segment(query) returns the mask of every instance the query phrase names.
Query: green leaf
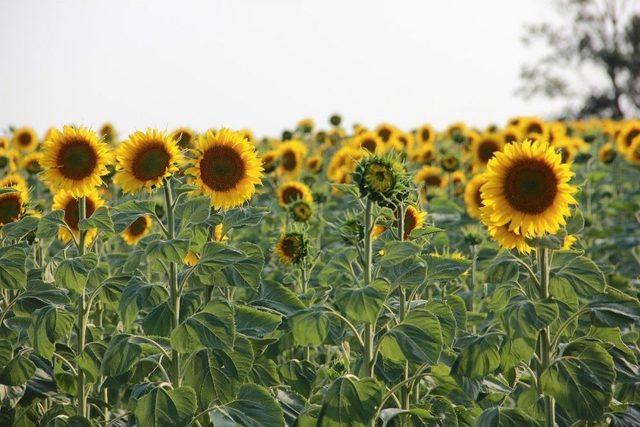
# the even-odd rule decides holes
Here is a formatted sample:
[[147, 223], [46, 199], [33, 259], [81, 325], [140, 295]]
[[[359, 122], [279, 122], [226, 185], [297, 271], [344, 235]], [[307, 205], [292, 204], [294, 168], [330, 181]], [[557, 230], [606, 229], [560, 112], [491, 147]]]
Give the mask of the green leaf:
[[[578, 295], [584, 297], [589, 297], [604, 292], [606, 283], [605, 278], [603, 274], [593, 261], [574, 252], [567, 252], [561, 251], [554, 254], [553, 260], [550, 273], [552, 282], [559, 282], [551, 284], [552, 293], [555, 286], [571, 286]], [[560, 295], [553, 295], [560, 299]]]
[[515, 408], [493, 407], [485, 410], [478, 419], [476, 426], [479, 427], [537, 427], [541, 425], [536, 420], [532, 418], [523, 411]]
[[[246, 242], [238, 244], [240, 250], [246, 255], [246, 258], [226, 266], [222, 269], [227, 286], [244, 287], [256, 288], [260, 281], [260, 277], [264, 263], [264, 256], [259, 246]], [[226, 284], [222, 282], [217, 285], [222, 286]]]
[[72, 328], [75, 319], [73, 314], [53, 306], [46, 306], [33, 312], [32, 324], [28, 331], [30, 341], [37, 353], [47, 359], [51, 359], [54, 353], [56, 341], [67, 336]]
[[114, 225], [112, 221], [110, 213], [109, 208], [105, 206], [101, 206], [89, 217], [79, 222], [79, 229], [83, 231], [87, 231], [94, 228], [100, 231], [108, 233], [114, 233]]
[[100, 367], [107, 347], [101, 342], [91, 342], [86, 345], [81, 355], [77, 358], [78, 366], [85, 372], [85, 378], [88, 383], [97, 383], [100, 379]]
[[18, 386], [25, 383], [34, 375], [36, 368], [35, 364], [25, 356], [19, 354], [10, 361], [0, 372], [0, 383], [9, 386]]
[[162, 239], [158, 239], [148, 243], [145, 252], [150, 259], [158, 259], [167, 262], [175, 262], [181, 265], [188, 252], [189, 246], [189, 241], [185, 239], [170, 239], [166, 240]]
[[437, 364], [443, 345], [443, 339], [441, 327], [437, 317], [431, 313], [424, 307], [420, 307], [410, 311], [405, 319], [399, 324], [390, 329], [383, 337], [380, 347], [380, 351], [383, 356], [394, 361], [402, 361], [407, 360], [411, 362], [420, 364], [425, 363]]
[[427, 405], [412, 405], [410, 409], [389, 408], [381, 410], [380, 417], [382, 421], [382, 427], [385, 427], [389, 425], [396, 425], [393, 423], [398, 417], [405, 416], [411, 416], [415, 421], [414, 425], [428, 425], [428, 421], [434, 420]]
[[223, 406], [219, 406], [213, 409], [210, 413], [210, 419], [214, 426], [271, 427], [285, 427], [284, 414], [277, 402], [269, 393], [266, 389], [255, 384], [245, 384], [240, 387], [236, 400]]
[[446, 346], [452, 346], [456, 334], [457, 322], [451, 307], [446, 302], [435, 300], [430, 300], [425, 305], [425, 309], [436, 316], [439, 322], [441, 328], [443, 339], [443, 344]]
[[500, 336], [495, 333], [489, 333], [484, 335], [467, 337], [463, 342], [463, 347], [451, 369], [453, 373], [461, 375], [470, 378], [481, 378], [495, 371], [500, 366], [500, 356], [499, 352], [500, 344]]
[[289, 317], [289, 321], [295, 344], [305, 346], [314, 346], [321, 345], [327, 337], [329, 329], [330, 320], [321, 306], [314, 306], [299, 311], [293, 315]]
[[98, 260], [96, 255], [93, 253], [89, 253], [78, 257], [61, 261], [56, 270], [55, 275], [55, 280], [57, 284], [77, 293], [82, 293], [86, 285], [90, 273], [97, 265]]
[[133, 277], [126, 286], [122, 292], [119, 304], [119, 312], [120, 318], [124, 325], [125, 329], [129, 327], [137, 317], [140, 310], [144, 307], [155, 307], [167, 299], [168, 293], [164, 287], [158, 284], [149, 284], [142, 282], [138, 277]]
[[181, 353], [189, 353], [197, 351], [204, 348], [228, 350], [232, 349], [235, 336], [235, 330], [234, 311], [227, 301], [220, 299], [214, 299], [205, 306], [203, 310], [189, 317], [178, 326], [171, 334], [171, 344], [174, 349]]
[[270, 209], [266, 207], [255, 207], [245, 207], [233, 209], [225, 212], [222, 223], [225, 230], [233, 228], [242, 228], [248, 226], [255, 226], [261, 223], [265, 216], [271, 213]]
[[584, 229], [585, 221], [584, 217], [582, 213], [579, 209], [575, 209], [572, 213], [567, 222], [566, 229], [567, 234], [574, 235], [578, 233]]
[[64, 221], [64, 211], [60, 210], [55, 210], [44, 216], [40, 220], [38, 224], [36, 233], [36, 237], [40, 239], [46, 240], [54, 238], [57, 234], [60, 227], [66, 227], [66, 223]]
[[184, 204], [179, 205], [176, 213], [181, 219], [181, 228], [183, 229], [188, 227], [191, 225], [197, 225], [205, 222], [209, 218], [211, 211], [211, 199], [207, 196], [199, 196], [195, 197], [189, 197]]
[[237, 332], [253, 338], [261, 338], [271, 333], [281, 324], [282, 320], [280, 315], [275, 314], [249, 306], [239, 305], [235, 305], [235, 314], [236, 330]]
[[4, 224], [2, 227], [2, 233], [6, 239], [13, 240], [17, 240], [21, 239], [36, 229], [41, 219], [34, 216], [26, 216], [21, 219], [17, 221], [10, 223]]
[[379, 264], [383, 267], [390, 267], [399, 263], [400, 263], [409, 258], [414, 258], [420, 251], [420, 247], [413, 243], [405, 241], [394, 241], [387, 241], [383, 249], [384, 255], [380, 257]]
[[101, 374], [109, 376], [117, 376], [125, 373], [132, 369], [134, 365], [140, 358], [150, 354], [158, 353], [160, 350], [143, 337], [139, 337], [127, 334], [119, 334], [111, 338], [104, 353], [101, 366]]
[[394, 287], [398, 286], [404, 288], [419, 286], [425, 281], [427, 270], [425, 263], [419, 257], [414, 257], [405, 259], [382, 270], [382, 274]]
[[131, 200], [114, 207], [111, 217], [113, 224], [113, 228], [116, 233], [121, 233], [140, 217], [146, 215], [155, 216], [155, 203], [151, 200], [140, 201], [138, 200]]
[[454, 280], [461, 276], [471, 265], [471, 260], [452, 258], [445, 256], [434, 256], [428, 255], [424, 257], [427, 264], [427, 283], [432, 283], [440, 281], [449, 281]]
[[318, 418], [318, 426], [326, 427], [357, 426], [368, 426], [372, 421], [381, 402], [382, 394], [382, 388], [374, 379], [370, 378], [359, 379], [353, 375], [346, 375], [336, 379], [326, 392]]
[[9, 247], [0, 248], [0, 288], [13, 290], [24, 289], [26, 282], [26, 272], [25, 270], [26, 254], [24, 250], [21, 246], [7, 246]]
[[384, 304], [389, 290], [389, 285], [383, 280], [376, 280], [373, 284], [363, 287], [339, 288], [336, 293], [336, 303], [347, 317], [357, 322], [374, 323], [377, 319]]
[[197, 407], [196, 402], [196, 395], [193, 389], [189, 387], [181, 387], [170, 390], [166, 390], [160, 387], [157, 387], [137, 400], [134, 412], [138, 425], [142, 426], [157, 427], [180, 427], [189, 425], [196, 412]]
[[584, 340], [579, 340], [569, 344], [563, 349], [562, 353], [542, 375], [541, 384], [544, 392], [554, 397], [565, 412], [574, 420], [599, 421], [612, 398], [612, 388], [615, 377], [615, 371], [612, 357], [597, 343]]
[[306, 308], [294, 292], [282, 285], [274, 281], [268, 280], [263, 280], [260, 286], [257, 298], [252, 303], [252, 304], [269, 308], [287, 316], [292, 314], [299, 310]]
[[597, 326], [608, 327], [612, 326], [625, 327], [630, 326], [640, 319], [640, 303], [638, 299], [612, 287], [607, 287], [606, 293], [595, 295], [588, 303], [586, 308], [590, 310], [591, 321]]

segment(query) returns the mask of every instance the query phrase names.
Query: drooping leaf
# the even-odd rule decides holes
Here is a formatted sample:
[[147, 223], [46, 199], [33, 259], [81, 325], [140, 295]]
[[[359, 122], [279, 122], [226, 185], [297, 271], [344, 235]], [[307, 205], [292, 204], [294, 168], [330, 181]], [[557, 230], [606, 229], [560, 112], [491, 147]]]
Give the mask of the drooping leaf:
[[55, 342], [68, 335], [73, 325], [75, 318], [73, 314], [62, 309], [49, 305], [37, 310], [33, 313], [32, 324], [28, 331], [31, 343], [38, 354], [47, 359], [51, 359], [55, 349]]
[[337, 427], [347, 425], [354, 426], [368, 426], [374, 417], [382, 397], [382, 388], [374, 379], [370, 378], [359, 379], [352, 375], [346, 375], [336, 379], [326, 392], [318, 418], [318, 426], [329, 427]]
[[328, 316], [324, 311], [322, 307], [315, 306], [298, 311], [288, 318], [293, 335], [295, 344], [305, 346], [309, 345], [314, 346], [321, 345], [327, 337], [329, 330], [330, 321]]
[[227, 301], [220, 299], [214, 299], [205, 306], [203, 310], [189, 317], [180, 324], [171, 334], [171, 344], [174, 349], [181, 353], [191, 353], [206, 348], [212, 349], [231, 350], [234, 342], [236, 329], [235, 328], [234, 311]]
[[25, 383], [34, 375], [36, 368], [35, 364], [27, 357], [21, 354], [19, 354], [8, 362], [4, 368], [0, 372], [0, 384], [11, 386], [18, 386]]
[[216, 426], [231, 426], [254, 427], [262, 426], [267, 427], [284, 427], [284, 414], [277, 402], [269, 393], [266, 389], [255, 384], [245, 384], [240, 387], [237, 398], [233, 401], [223, 406], [215, 407], [210, 413], [211, 422]]
[[26, 273], [25, 269], [26, 255], [24, 248], [20, 246], [16, 245], [0, 248], [0, 288], [5, 289], [15, 290], [24, 288], [26, 284]]
[[255, 338], [261, 338], [275, 330], [279, 326], [282, 321], [281, 315], [279, 315], [252, 307], [243, 305], [235, 305], [235, 313], [236, 331], [247, 336]]
[[389, 285], [384, 280], [376, 280], [371, 285], [360, 287], [339, 288], [336, 293], [336, 302], [342, 311], [348, 318], [357, 322], [363, 322], [374, 323], [377, 319], [384, 304], [389, 290]]
[[463, 347], [452, 367], [452, 372], [470, 378], [481, 378], [495, 371], [500, 366], [500, 356], [499, 352], [500, 344], [500, 335], [493, 333], [489, 333], [483, 335], [467, 337], [462, 343]]
[[134, 414], [137, 420], [138, 424], [151, 427], [176, 427], [189, 425], [197, 410], [196, 397], [194, 390], [189, 387], [184, 386], [170, 390], [166, 390], [160, 387], [156, 387], [148, 393], [138, 399], [135, 406]]
[[603, 274], [593, 261], [574, 252], [559, 251], [554, 255], [550, 273], [552, 281], [560, 282], [551, 285], [552, 293], [554, 286], [571, 286], [579, 296], [588, 297], [604, 292], [606, 281]]
[[515, 408], [493, 407], [485, 410], [480, 416], [476, 425], [479, 427], [536, 427], [540, 426], [540, 423], [520, 409]]
[[77, 293], [81, 293], [87, 284], [90, 272], [97, 266], [98, 261], [97, 256], [93, 253], [89, 253], [78, 257], [61, 261], [56, 270], [55, 275], [55, 280], [57, 285], [73, 291]]
[[409, 312], [407, 317], [400, 323], [389, 330], [383, 337], [380, 347], [380, 351], [383, 356], [394, 361], [400, 362], [406, 360], [416, 363], [429, 363], [433, 364], [437, 362], [443, 347], [443, 337], [441, 327], [437, 317], [431, 313], [424, 307], [420, 307]]

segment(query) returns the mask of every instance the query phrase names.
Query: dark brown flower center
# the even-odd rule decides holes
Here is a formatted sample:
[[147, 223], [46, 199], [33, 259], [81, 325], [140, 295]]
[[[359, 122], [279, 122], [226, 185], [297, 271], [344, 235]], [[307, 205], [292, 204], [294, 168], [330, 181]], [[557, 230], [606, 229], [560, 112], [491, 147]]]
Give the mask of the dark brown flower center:
[[298, 188], [290, 186], [291, 187], [286, 187], [283, 191], [282, 195], [283, 201], [285, 204], [289, 204], [294, 201], [302, 198], [302, 193]]
[[147, 221], [145, 217], [139, 217], [128, 227], [127, 231], [130, 235], [135, 236], [139, 236], [143, 234], [146, 230], [147, 228]]
[[32, 136], [29, 132], [21, 132], [18, 137], [18, 142], [21, 146], [25, 146], [26, 147], [32, 144], [33, 139]]
[[482, 207], [483, 205], [481, 189], [482, 187], [481, 185], [477, 187], [475, 193], [475, 203], [476, 203], [478, 207]]
[[190, 147], [192, 139], [192, 135], [188, 132], [184, 131], [180, 131], [177, 135], [176, 140], [177, 145], [181, 148], [186, 148]]
[[486, 164], [494, 155], [500, 148], [499, 144], [493, 140], [490, 139], [482, 141], [479, 145], [478, 150], [478, 155], [481, 161]]
[[95, 170], [97, 166], [98, 157], [95, 150], [85, 139], [75, 138], [65, 144], [60, 148], [57, 159], [57, 163], [59, 171], [65, 178], [73, 180], [81, 180], [90, 176]]
[[429, 139], [431, 134], [429, 130], [427, 129], [423, 129], [421, 133], [421, 137], [423, 141], [428, 141]]
[[371, 139], [365, 139], [361, 144], [361, 146], [371, 153], [375, 152], [377, 145], [375, 140]]
[[558, 191], [558, 180], [551, 166], [542, 160], [536, 159], [524, 159], [516, 162], [511, 166], [507, 172], [504, 183], [504, 193], [507, 200], [513, 209], [528, 214], [539, 214], [543, 212], [553, 204]]
[[624, 140], [626, 148], [627, 147], [631, 146], [631, 145], [633, 141], [636, 136], [640, 135], [640, 128], [632, 128], [627, 134]]
[[22, 211], [22, 203], [20, 195], [17, 193], [6, 193], [0, 197], [0, 225], [2, 225], [16, 221], [19, 218]]
[[425, 178], [424, 181], [425, 186], [430, 187], [439, 187], [442, 183], [442, 179], [440, 176], [436, 175], [430, 175]]
[[[78, 231], [79, 215], [79, 199], [73, 198], [68, 203], [65, 207], [64, 212], [64, 220], [67, 225], [74, 231]], [[94, 213], [95, 209], [95, 204], [90, 198], [86, 198], [86, 217], [89, 218]]]
[[392, 132], [390, 129], [386, 128], [380, 128], [377, 133], [384, 142], [388, 142], [389, 138], [390, 139]]
[[166, 172], [170, 162], [170, 154], [161, 142], [154, 142], [139, 149], [132, 161], [132, 170], [133, 174], [138, 180], [143, 181], [155, 180], [156, 179], [163, 176]]
[[406, 239], [416, 227], [417, 225], [417, 218], [412, 210], [407, 209], [405, 212], [404, 225], [404, 238]]
[[203, 183], [215, 191], [225, 191], [234, 188], [245, 175], [245, 165], [242, 158], [238, 152], [232, 148], [227, 146], [213, 146], [205, 151], [200, 162], [201, 179]]
[[282, 161], [281, 163], [283, 167], [286, 171], [294, 171], [297, 166], [297, 159], [295, 153], [291, 150], [286, 150], [282, 155]]
[[531, 133], [541, 134], [543, 133], [543, 129], [541, 125], [538, 123], [535, 122], [531, 123], [527, 126], [526, 131], [527, 134], [533, 134]]

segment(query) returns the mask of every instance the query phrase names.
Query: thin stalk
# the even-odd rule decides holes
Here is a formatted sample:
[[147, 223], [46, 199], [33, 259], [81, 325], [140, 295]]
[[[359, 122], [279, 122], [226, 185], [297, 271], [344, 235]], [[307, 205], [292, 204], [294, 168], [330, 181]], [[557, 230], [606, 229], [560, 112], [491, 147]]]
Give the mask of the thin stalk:
[[477, 279], [477, 261], [478, 249], [476, 244], [471, 246], [472, 256], [471, 277], [470, 290], [469, 309], [472, 313], [474, 309], [474, 300], [475, 290]]
[[[403, 378], [404, 384], [400, 391], [400, 401], [403, 409], [409, 409], [410, 403], [409, 399], [411, 386], [408, 382], [409, 376], [409, 366], [407, 361], [405, 361]], [[404, 203], [400, 203], [398, 207], [398, 225], [397, 236], [398, 240], [402, 242], [404, 240], [405, 230], [405, 208]], [[407, 310], [406, 291], [403, 287], [399, 287], [399, 305], [398, 316], [400, 323], [405, 319]]]
[[[86, 296], [84, 288], [78, 298], [77, 316], [76, 320], [77, 324], [77, 339], [76, 354], [78, 358], [82, 355], [86, 342], [87, 317], [85, 311]], [[76, 378], [77, 384], [77, 415], [83, 417], [88, 417], [87, 399], [84, 374], [83, 370], [78, 366], [76, 370], [77, 374]], [[78, 225], [86, 218], [86, 197], [80, 197], [78, 201], [78, 210], [79, 214]], [[85, 249], [86, 231], [80, 230], [78, 246], [78, 252], [79, 256], [84, 255]]]
[[[549, 250], [539, 245], [537, 249], [538, 263], [538, 269], [540, 277], [540, 298], [545, 299], [549, 298], [549, 283], [550, 279], [549, 268]], [[538, 374], [537, 384], [541, 384], [541, 377], [544, 371], [550, 366], [551, 360], [551, 340], [549, 327], [547, 326], [540, 332], [540, 357], [541, 365]], [[549, 427], [555, 427], [555, 398], [545, 395], [545, 413], [546, 425]]]
[[[367, 198], [365, 209], [364, 234], [364, 285], [367, 286], [371, 284], [372, 280], [372, 231], [373, 227], [372, 223], [373, 219], [372, 213], [373, 205], [373, 201]], [[365, 323], [364, 328], [364, 342], [363, 371], [362, 376], [367, 377], [373, 377], [374, 349], [374, 325], [370, 323]]]
[[[169, 262], [169, 293], [170, 305], [172, 313], [171, 324], [172, 330], [178, 327], [180, 320], [180, 302], [181, 298], [180, 291], [178, 287], [177, 270], [176, 262]], [[167, 212], [167, 230], [169, 239], [175, 239], [175, 225], [173, 195], [169, 180], [164, 180], [164, 187], [165, 205]], [[172, 376], [175, 387], [180, 387], [181, 382], [180, 367], [180, 356], [178, 352], [174, 350], [171, 361], [172, 363]]]

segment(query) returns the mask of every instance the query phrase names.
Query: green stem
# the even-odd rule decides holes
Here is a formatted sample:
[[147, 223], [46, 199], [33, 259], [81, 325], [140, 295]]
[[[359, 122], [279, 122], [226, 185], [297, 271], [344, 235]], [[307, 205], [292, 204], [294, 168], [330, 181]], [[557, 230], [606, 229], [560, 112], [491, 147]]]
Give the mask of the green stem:
[[[83, 288], [78, 300], [77, 316], [76, 320], [77, 324], [77, 337], [76, 356], [79, 358], [83, 353], [86, 342], [87, 317], [85, 312], [86, 296], [85, 291]], [[84, 373], [81, 368], [77, 366], [77, 374], [76, 378], [77, 382], [77, 415], [83, 417], [88, 417], [87, 397], [86, 393]], [[86, 218], [86, 198], [81, 196], [78, 200], [78, 210], [79, 214], [78, 225]], [[86, 231], [80, 230], [78, 249], [79, 256], [83, 256], [85, 251]]]
[[[178, 327], [180, 320], [180, 302], [181, 298], [180, 291], [178, 287], [177, 270], [177, 266], [175, 262], [169, 262], [169, 294], [170, 306], [172, 313], [171, 324], [172, 330]], [[165, 179], [163, 189], [164, 187], [165, 204], [167, 212], [167, 231], [169, 239], [175, 239], [175, 228], [174, 207], [172, 191], [169, 180]], [[171, 361], [173, 366], [172, 372], [173, 384], [176, 387], [180, 387], [181, 382], [180, 365], [180, 356], [178, 352], [174, 350]]]
[[477, 279], [477, 260], [478, 250], [477, 245], [471, 245], [472, 255], [471, 278], [470, 288], [469, 311], [473, 312], [474, 308], [474, 302], [475, 290]]
[[[410, 389], [411, 385], [407, 381], [409, 377], [409, 367], [408, 362], [405, 362], [403, 370], [404, 370], [404, 376], [403, 374], [404, 384], [400, 391], [400, 399], [402, 408], [409, 409], [410, 403], [409, 396], [410, 398]], [[402, 242], [404, 240], [405, 230], [405, 208], [404, 203], [400, 203], [398, 207], [398, 225], [397, 236], [398, 240]], [[403, 287], [399, 287], [399, 307], [398, 316], [400, 323], [405, 319], [407, 310], [406, 291]]]
[[[550, 297], [549, 288], [550, 275], [549, 272], [549, 250], [539, 245], [537, 249], [538, 263], [538, 269], [540, 277], [540, 299], [546, 299]], [[549, 327], [547, 325], [540, 333], [540, 357], [541, 365], [538, 374], [537, 384], [541, 385], [541, 377], [543, 373], [551, 364], [551, 340]], [[555, 427], [555, 398], [545, 395], [545, 417], [547, 427]]]
[[[372, 231], [373, 227], [372, 223], [373, 219], [372, 211], [374, 202], [367, 198], [365, 209], [364, 234], [364, 285], [367, 286], [371, 284], [372, 280]], [[365, 323], [364, 328], [364, 345], [363, 366], [362, 377], [373, 377], [374, 363], [374, 325], [370, 323]]]

